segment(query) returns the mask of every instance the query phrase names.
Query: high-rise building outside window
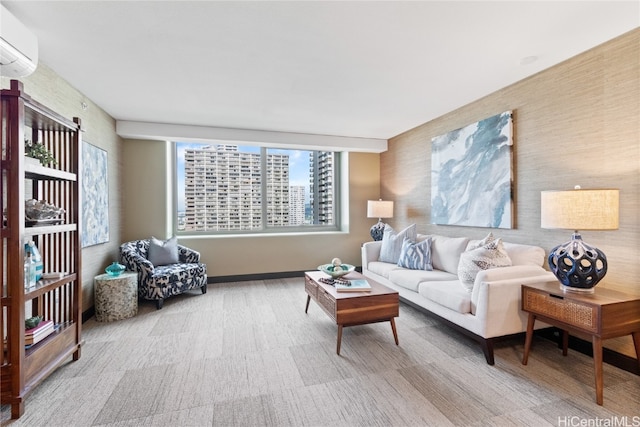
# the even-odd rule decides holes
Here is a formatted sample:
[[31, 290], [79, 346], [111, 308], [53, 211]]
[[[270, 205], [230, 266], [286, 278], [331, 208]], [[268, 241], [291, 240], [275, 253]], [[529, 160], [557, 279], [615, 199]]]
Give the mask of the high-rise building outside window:
[[176, 161], [175, 176], [176, 202], [175, 221], [176, 232], [184, 234], [203, 234], [298, 230], [302, 228], [311, 231], [337, 228], [336, 209], [337, 153], [329, 152], [266, 148], [225, 144], [207, 144], [175, 142]]
[[294, 226], [296, 225], [300, 225], [305, 223], [305, 187], [301, 185], [293, 185], [289, 187], [289, 217], [290, 225]]

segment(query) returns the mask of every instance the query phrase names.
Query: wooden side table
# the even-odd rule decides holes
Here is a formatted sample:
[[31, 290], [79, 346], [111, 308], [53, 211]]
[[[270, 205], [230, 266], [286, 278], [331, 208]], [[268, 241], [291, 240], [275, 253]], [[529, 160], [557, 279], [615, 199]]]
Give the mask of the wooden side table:
[[106, 274], [98, 275], [94, 279], [95, 313], [97, 322], [107, 322], [125, 319], [136, 315], [138, 310], [138, 300], [137, 273], [133, 272], [125, 272], [117, 276], [113, 276]]
[[603, 288], [596, 288], [594, 294], [588, 294], [563, 291], [559, 282], [554, 281], [538, 284], [522, 285], [522, 310], [529, 313], [524, 351], [522, 363], [526, 366], [531, 345], [535, 320], [539, 320], [559, 328], [563, 331], [562, 343], [563, 347], [563, 355], [567, 355], [568, 339], [569, 334], [592, 341], [595, 376], [596, 401], [599, 406], [603, 404], [602, 340], [632, 334], [637, 358], [640, 358], [640, 298], [620, 292]]

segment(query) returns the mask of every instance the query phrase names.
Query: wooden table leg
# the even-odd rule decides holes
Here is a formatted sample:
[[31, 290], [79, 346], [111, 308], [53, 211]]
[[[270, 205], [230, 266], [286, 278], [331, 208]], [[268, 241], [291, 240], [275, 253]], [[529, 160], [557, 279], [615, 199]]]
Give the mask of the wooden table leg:
[[567, 356], [568, 352], [568, 347], [569, 335], [568, 331], [564, 330], [562, 330], [562, 352], [563, 356]]
[[598, 405], [603, 405], [603, 359], [602, 342], [601, 337], [593, 336], [592, 340], [593, 352], [595, 379], [596, 397], [596, 401]]
[[535, 321], [535, 315], [529, 312], [526, 334], [525, 342], [524, 351], [522, 362], [523, 365], [527, 365], [528, 361], [528, 357], [531, 345]]
[[398, 339], [396, 327], [395, 323], [394, 318], [391, 318], [390, 321], [393, 333], [394, 338], [396, 345], [399, 345], [399, 341]]
[[640, 331], [636, 331], [638, 332], [633, 332], [632, 335], [633, 340], [636, 353], [636, 356], [638, 363], [640, 369]]
[[307, 299], [305, 310], [305, 314], [307, 313], [311, 298], [310, 294], [309, 296], [308, 294]]
[[343, 325], [339, 324], [338, 327], [337, 342], [337, 346], [336, 351], [337, 355], [340, 355], [341, 341], [342, 335]]

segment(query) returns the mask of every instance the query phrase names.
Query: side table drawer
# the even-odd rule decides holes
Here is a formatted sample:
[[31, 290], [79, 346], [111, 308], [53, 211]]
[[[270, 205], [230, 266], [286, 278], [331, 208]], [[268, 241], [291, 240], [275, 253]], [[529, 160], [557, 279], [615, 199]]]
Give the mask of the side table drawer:
[[318, 287], [319, 286], [308, 277], [305, 277], [305, 289], [306, 293], [315, 299], [317, 299]]
[[523, 310], [548, 317], [579, 328], [593, 332], [597, 332], [598, 318], [598, 311], [596, 306], [583, 303], [579, 301], [571, 300], [542, 291], [532, 289], [524, 287], [523, 292]]
[[318, 288], [317, 296], [317, 300], [318, 304], [322, 307], [333, 320], [336, 320], [336, 303], [334, 299], [322, 289]]

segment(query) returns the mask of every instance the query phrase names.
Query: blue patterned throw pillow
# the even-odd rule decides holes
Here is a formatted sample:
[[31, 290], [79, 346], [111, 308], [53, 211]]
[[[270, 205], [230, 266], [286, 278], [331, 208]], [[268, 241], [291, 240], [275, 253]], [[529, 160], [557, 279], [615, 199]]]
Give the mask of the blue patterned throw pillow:
[[426, 240], [416, 243], [407, 238], [404, 239], [397, 265], [405, 268], [417, 270], [425, 270], [430, 271], [433, 269], [431, 259], [431, 244], [432, 240], [429, 236]]
[[379, 261], [397, 264], [400, 254], [404, 238], [408, 238], [414, 242], [416, 238], [416, 225], [412, 224], [401, 231], [397, 232], [390, 226], [386, 223], [384, 231], [379, 258]]

